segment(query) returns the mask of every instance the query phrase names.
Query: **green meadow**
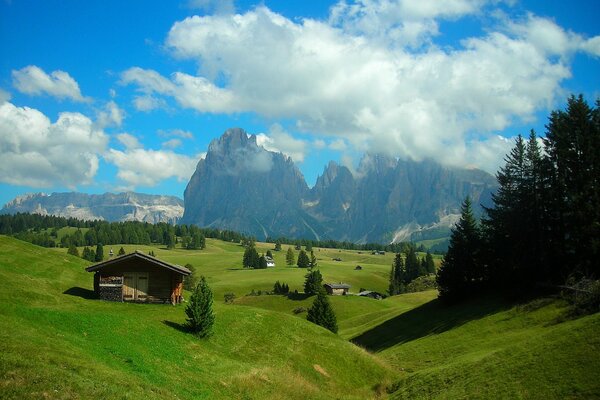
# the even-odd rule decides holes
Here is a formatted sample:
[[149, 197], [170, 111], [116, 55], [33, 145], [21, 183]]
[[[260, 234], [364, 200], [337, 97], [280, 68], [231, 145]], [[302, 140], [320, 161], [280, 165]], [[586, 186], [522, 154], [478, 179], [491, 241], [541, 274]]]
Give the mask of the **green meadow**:
[[[568, 318], [568, 304], [557, 298], [541, 298], [520, 304], [489, 296], [478, 302], [447, 307], [438, 303], [436, 291], [405, 294], [380, 300], [349, 296], [330, 297], [340, 328], [338, 336], [305, 320], [306, 312], [293, 312], [310, 306], [313, 300], [300, 294], [287, 297], [271, 295], [247, 296], [252, 291], [270, 291], [276, 279], [289, 284], [291, 291], [301, 292], [306, 271], [285, 265], [285, 250], [274, 253], [277, 267], [265, 270], [242, 270], [242, 246], [208, 238], [206, 250], [196, 251], [124, 244], [125, 251], [154, 251], [157, 257], [172, 263], [194, 265], [199, 273], [206, 276], [215, 296], [216, 323], [212, 337], [200, 341], [185, 331], [184, 306], [113, 303], [93, 299], [92, 274], [85, 272], [86, 261], [66, 254], [66, 249], [46, 249], [0, 235], [0, 399], [46, 398], [57, 399], [114, 398], [119, 399], [332, 399], [409, 398], [600, 398], [600, 314]], [[314, 248], [325, 281], [351, 283], [353, 293], [362, 288], [385, 292], [393, 255]], [[235, 292], [235, 304], [223, 304], [223, 293]], [[258, 252], [266, 252], [272, 245], [257, 243]], [[121, 246], [111, 246], [116, 254]]]

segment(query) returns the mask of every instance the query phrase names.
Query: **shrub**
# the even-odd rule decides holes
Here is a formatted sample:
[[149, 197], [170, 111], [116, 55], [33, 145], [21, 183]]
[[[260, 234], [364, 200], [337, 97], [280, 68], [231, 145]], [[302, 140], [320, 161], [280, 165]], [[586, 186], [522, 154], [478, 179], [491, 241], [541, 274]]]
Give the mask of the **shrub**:
[[187, 323], [189, 328], [192, 333], [201, 338], [211, 335], [215, 317], [212, 309], [213, 297], [212, 292], [206, 281], [205, 277], [202, 276], [199, 283], [196, 287], [185, 310], [187, 317]]
[[308, 310], [304, 307], [296, 307], [293, 311], [294, 314], [299, 314], [307, 311]]
[[232, 292], [228, 292], [224, 294], [224, 302], [227, 304], [232, 304], [234, 301], [236, 297], [234, 293]]

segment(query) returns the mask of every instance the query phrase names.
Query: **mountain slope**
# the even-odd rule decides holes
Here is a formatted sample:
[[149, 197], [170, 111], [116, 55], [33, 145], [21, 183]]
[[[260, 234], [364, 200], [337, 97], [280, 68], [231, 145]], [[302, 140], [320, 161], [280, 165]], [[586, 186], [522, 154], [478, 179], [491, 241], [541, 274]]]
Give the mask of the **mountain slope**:
[[[365, 399], [378, 397], [374, 387], [391, 377], [390, 371], [369, 354], [328, 331], [301, 318], [267, 310], [226, 305], [217, 298], [214, 303], [216, 318], [213, 336], [202, 341], [184, 331], [184, 306], [112, 303], [91, 299], [92, 276], [84, 271], [86, 262], [61, 251], [42, 248], [0, 235], [0, 387], [0, 399], [42, 398], [70, 398], [227, 399], [236, 398], [259, 399], [327, 399], [334, 398]], [[209, 284], [220, 277], [209, 277]]]
[[0, 210], [0, 214], [14, 214], [20, 212], [36, 213], [44, 215], [52, 215], [76, 218], [86, 220], [103, 219], [111, 222], [122, 221], [139, 221], [153, 223], [163, 222], [176, 223], [183, 214], [183, 200], [173, 196], [152, 195], [129, 192], [115, 194], [109, 193], [98, 195], [73, 192], [69, 193], [53, 193], [49, 195], [42, 193], [20, 196], [8, 203]]
[[185, 212], [181, 222], [237, 230], [260, 238], [285, 236], [290, 238], [332, 239], [356, 242], [391, 242], [420, 239], [435, 239], [449, 236], [449, 229], [458, 218], [461, 204], [466, 196], [470, 196], [476, 206], [482, 203], [488, 205], [491, 193], [496, 187], [495, 178], [482, 171], [444, 167], [432, 161], [416, 162], [396, 159], [380, 155], [366, 154], [355, 175], [346, 167], [330, 162], [311, 190], [290, 158], [280, 153], [268, 151], [257, 145], [256, 137], [238, 128], [227, 130], [220, 139], [211, 142], [205, 159], [200, 160], [185, 192]]

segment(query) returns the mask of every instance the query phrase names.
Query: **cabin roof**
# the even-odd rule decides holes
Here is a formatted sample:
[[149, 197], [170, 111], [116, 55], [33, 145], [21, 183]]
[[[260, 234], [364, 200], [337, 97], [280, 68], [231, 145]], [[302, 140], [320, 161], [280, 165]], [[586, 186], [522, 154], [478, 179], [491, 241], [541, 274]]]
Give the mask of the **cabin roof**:
[[349, 289], [351, 286], [347, 284], [341, 283], [327, 283], [323, 285], [331, 288], [332, 289]]
[[133, 259], [141, 259], [147, 261], [156, 265], [162, 268], [168, 269], [174, 271], [183, 275], [187, 276], [191, 274], [190, 270], [182, 266], [168, 263], [158, 259], [155, 257], [148, 255], [136, 250], [134, 253], [132, 253], [116, 257], [90, 266], [86, 268], [86, 272], [93, 272], [101, 269], [108, 266], [113, 265], [117, 265], [125, 261]]

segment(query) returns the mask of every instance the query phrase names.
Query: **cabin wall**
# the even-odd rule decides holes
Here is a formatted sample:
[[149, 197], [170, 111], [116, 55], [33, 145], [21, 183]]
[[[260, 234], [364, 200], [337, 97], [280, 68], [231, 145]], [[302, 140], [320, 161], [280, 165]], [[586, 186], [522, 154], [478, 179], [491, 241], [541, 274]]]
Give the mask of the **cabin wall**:
[[[100, 284], [99, 285], [97, 291], [98, 296], [103, 300], [118, 301], [123, 301], [123, 274], [126, 272], [144, 272], [148, 273], [147, 302], [161, 302], [165, 303], [176, 302], [180, 302], [182, 291], [182, 283], [183, 279], [182, 275], [173, 271], [159, 267], [153, 264], [137, 263], [127, 265], [122, 264], [107, 266], [97, 273]], [[116, 283], [119, 279], [121, 284], [107, 285], [103, 286], [102, 281], [110, 281], [112, 277]]]

